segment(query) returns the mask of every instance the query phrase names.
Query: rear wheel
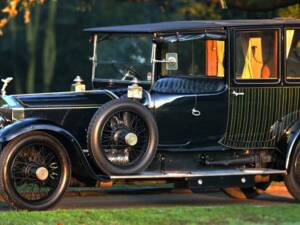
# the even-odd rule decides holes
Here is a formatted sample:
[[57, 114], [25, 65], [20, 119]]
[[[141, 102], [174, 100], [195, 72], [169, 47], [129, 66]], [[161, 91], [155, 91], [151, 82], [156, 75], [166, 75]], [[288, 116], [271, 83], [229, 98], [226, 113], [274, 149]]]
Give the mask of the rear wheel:
[[44, 210], [53, 207], [62, 197], [67, 186], [68, 186], [70, 174], [70, 161], [64, 146], [54, 137], [46, 133], [35, 131], [18, 137], [7, 144], [3, 150], [0, 157], [0, 186], [3, 198], [12, 206], [19, 209], [36, 210]]
[[295, 153], [291, 159], [290, 166], [288, 173], [285, 178], [285, 183], [289, 192], [296, 200], [300, 201], [300, 142], [296, 145]]

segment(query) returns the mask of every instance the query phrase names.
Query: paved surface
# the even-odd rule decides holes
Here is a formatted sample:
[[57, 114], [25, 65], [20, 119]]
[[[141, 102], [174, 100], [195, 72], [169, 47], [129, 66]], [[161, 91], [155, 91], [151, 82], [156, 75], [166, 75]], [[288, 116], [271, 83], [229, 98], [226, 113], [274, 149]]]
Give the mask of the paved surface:
[[[200, 193], [196, 194], [190, 192], [186, 190], [178, 190], [177, 193], [173, 193], [167, 190], [151, 190], [133, 191], [135, 190], [127, 191], [114, 191], [108, 194], [107, 193], [91, 191], [87, 192], [72, 192], [67, 194], [57, 207], [58, 208], [70, 209], [79, 208], [104, 208], [149, 207], [165, 207], [188, 206], [219, 206], [231, 204], [244, 204], [263, 205], [286, 204], [294, 204], [296, 203], [288, 193], [284, 186], [280, 185], [277, 185], [268, 189], [267, 193], [261, 195], [258, 199], [252, 200], [236, 200], [228, 197], [221, 192]], [[0, 211], [10, 210], [6, 203], [0, 202]]]

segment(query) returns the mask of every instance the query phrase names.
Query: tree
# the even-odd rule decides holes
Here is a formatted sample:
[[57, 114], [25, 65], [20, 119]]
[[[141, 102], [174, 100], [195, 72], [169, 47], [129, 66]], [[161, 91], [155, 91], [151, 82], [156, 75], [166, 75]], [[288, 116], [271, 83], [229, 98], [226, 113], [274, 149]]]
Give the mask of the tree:
[[89, 38], [88, 34], [81, 32], [85, 27], [99, 26], [157, 22], [171, 20], [201, 19], [270, 18], [281, 16], [291, 16], [299, 18], [300, 12], [300, 4], [293, 5], [277, 10], [264, 11], [246, 10], [251, 6], [257, 9], [276, 8], [287, 4], [293, 4], [293, 0], [282, 1], [276, 0], [269, 1], [247, 0], [226, 0], [228, 10], [221, 10], [220, 3], [225, 0], [101, 0], [50, 0], [46, 1], [42, 0], [7, 0], [0, 3], [0, 28], [5, 32], [0, 41], [1, 59], [0, 76], [15, 76], [15, 81], [8, 88], [15, 88], [14, 92], [55, 91], [68, 90], [73, 79], [77, 75], [81, 75], [86, 82], [90, 81], [91, 66], [88, 59], [92, 51], [91, 46], [88, 42]]
[[43, 69], [44, 77], [43, 75], [44, 89], [45, 91], [49, 91], [52, 80], [54, 76], [55, 67], [56, 63], [56, 42], [55, 37], [56, 39], [55, 26], [55, 19], [57, 8], [57, 0], [50, 0], [49, 4], [48, 16], [46, 24], [45, 37], [44, 44], [43, 65], [44, 71]]
[[30, 11], [31, 7], [37, 4], [43, 4], [44, 2], [44, 0], [9, 0], [6, 2], [8, 3], [4, 5], [1, 11], [5, 16], [1, 19], [0, 20], [0, 35], [3, 35], [3, 31], [2, 29], [14, 18], [21, 12], [23, 12], [24, 23], [27, 24], [30, 22], [30, 18], [31, 14]]
[[271, 0], [267, 1], [255, 0], [224, 0], [226, 3], [228, 8], [234, 8], [242, 10], [251, 11], [257, 11], [274, 10], [276, 9], [285, 7], [299, 3], [299, 0]]

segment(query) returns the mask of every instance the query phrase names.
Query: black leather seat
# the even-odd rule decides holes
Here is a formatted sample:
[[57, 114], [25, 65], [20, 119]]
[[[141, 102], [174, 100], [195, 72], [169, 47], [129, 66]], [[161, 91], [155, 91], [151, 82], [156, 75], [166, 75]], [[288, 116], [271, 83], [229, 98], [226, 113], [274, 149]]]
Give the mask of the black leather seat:
[[178, 77], [165, 77], [160, 79], [159, 79], [154, 86], [153, 91], [160, 93], [169, 94], [205, 94], [214, 93], [222, 91], [225, 87], [225, 83], [224, 80], [211, 78], [200, 78]]

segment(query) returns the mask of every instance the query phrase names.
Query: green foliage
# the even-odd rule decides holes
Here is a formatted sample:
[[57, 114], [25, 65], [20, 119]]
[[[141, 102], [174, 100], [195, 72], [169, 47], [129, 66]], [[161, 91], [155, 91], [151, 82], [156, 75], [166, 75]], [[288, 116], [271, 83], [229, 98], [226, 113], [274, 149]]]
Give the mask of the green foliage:
[[298, 5], [293, 5], [286, 8], [282, 9], [279, 10], [278, 14], [280, 17], [284, 17], [295, 18], [300, 19], [300, 4], [296, 4]]
[[88, 59], [92, 52], [91, 46], [88, 35], [81, 31], [86, 27], [155, 22], [170, 20], [217, 19], [254, 18], [271, 18], [281, 16], [293, 16], [299, 18], [300, 13], [299, 4], [278, 10], [266, 11], [259, 12], [253, 11], [242, 11], [235, 9], [221, 10], [220, 5], [218, 0], [207, 1], [203, 0], [108, 0], [103, 1], [95, 0], [70, 0], [66, 1], [58, 0], [47, 0], [42, 6], [36, 5], [31, 11], [31, 19], [30, 24], [25, 25], [22, 16], [15, 17], [7, 26], [4, 32], [4, 36], [0, 38], [0, 48], [1, 52], [0, 57], [0, 77], [11, 76], [15, 77], [13, 84], [8, 91], [10, 93], [52, 91], [60, 91], [69, 90], [73, 79], [77, 75], [81, 75], [87, 83], [90, 83], [91, 71], [91, 65]]

